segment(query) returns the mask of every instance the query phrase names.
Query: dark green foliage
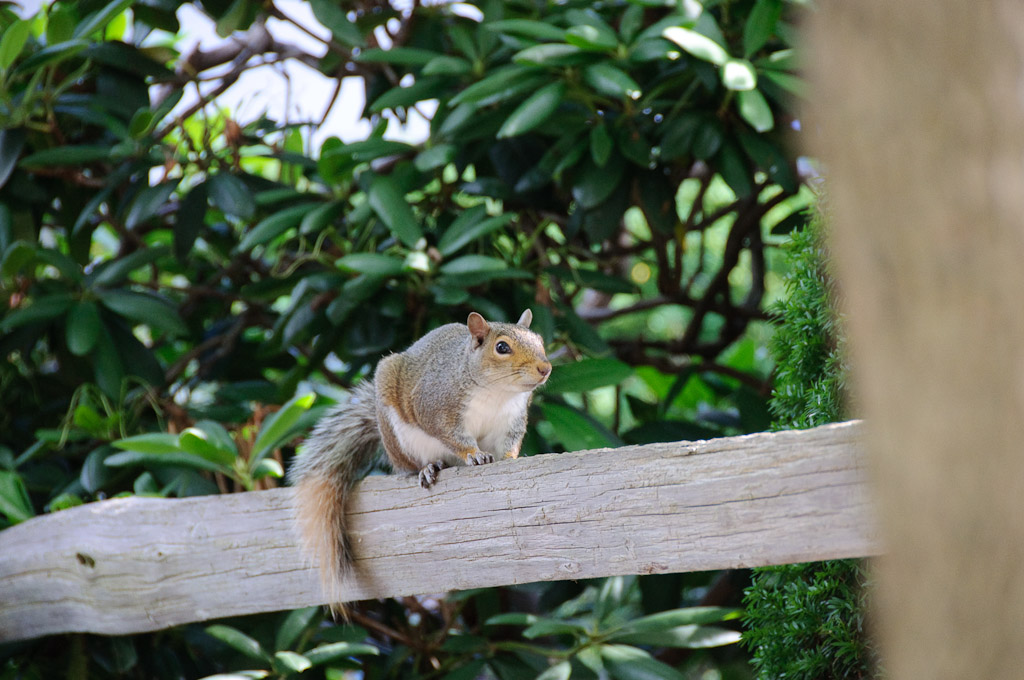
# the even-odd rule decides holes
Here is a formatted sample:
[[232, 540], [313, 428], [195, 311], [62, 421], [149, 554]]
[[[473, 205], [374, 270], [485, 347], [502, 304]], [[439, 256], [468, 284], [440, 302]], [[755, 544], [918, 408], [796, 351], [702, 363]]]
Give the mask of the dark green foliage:
[[[781, 678], [799, 680], [850, 679], [872, 677], [873, 653], [864, 629], [864, 618], [867, 575], [860, 560], [838, 560], [755, 569], [744, 599], [746, 607], [743, 643], [752, 651], [757, 677], [766, 680]], [[823, 245], [824, 216], [816, 211], [807, 228], [794, 233], [789, 247], [790, 277], [787, 284], [788, 297], [776, 307], [778, 326], [771, 345], [778, 362], [775, 389], [770, 405], [776, 429], [802, 429], [844, 419], [844, 384], [847, 373], [843, 363], [842, 334], [834, 309], [832, 288], [826, 267], [827, 254]]]
[[[551, 387], [536, 396], [524, 453], [737, 434], [766, 428], [771, 364], [762, 350], [776, 246], [808, 199], [789, 147], [792, 93], [799, 90], [792, 38], [801, 3], [763, 0], [724, 3], [562, 2], [415, 3], [405, 12], [377, 0], [309, 0], [309, 9], [333, 36], [302, 62], [326, 75], [363, 78], [370, 135], [365, 140], [313, 142], [315, 126], [226, 111], [221, 101], [190, 109], [183, 92], [218, 92], [256, 64], [295, 58], [294, 48], [263, 40], [258, 27], [291, 20], [292, 10], [257, 1], [53, 0], [26, 22], [0, 2], [0, 529], [39, 514], [118, 495], [177, 497], [274, 487], [318, 414], [386, 356], [439, 324], [465, 319], [471, 309], [497, 320], [515, 319], [526, 306], [558, 361]], [[331, 625], [315, 611], [262, 616], [122, 638], [62, 637], [0, 649], [0, 677], [183, 677], [258, 668], [284, 678], [309, 662], [303, 677], [340, 677], [341, 669], [362, 668], [367, 677], [533, 678], [555, 660], [580, 677], [655, 677], [726, 669], [744, 650], [688, 650], [736, 636], [684, 624], [623, 634], [638, 617], [699, 604], [714, 574], [486, 589], [438, 600], [359, 604], [365, 629]], [[179, 32], [177, 9], [188, 3], [234, 39], [207, 52], [185, 52], [168, 34]], [[504, 611], [589, 625], [522, 647], [537, 629], [485, 623]], [[386, 115], [401, 121], [436, 100], [427, 138], [415, 144], [389, 138]], [[478, 17], [460, 16], [471, 3]]]

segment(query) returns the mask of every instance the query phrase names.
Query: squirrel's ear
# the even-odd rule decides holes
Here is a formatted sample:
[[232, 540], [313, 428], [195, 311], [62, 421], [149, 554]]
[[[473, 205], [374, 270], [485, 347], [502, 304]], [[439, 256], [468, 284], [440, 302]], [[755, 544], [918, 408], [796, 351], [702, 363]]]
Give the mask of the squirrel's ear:
[[526, 309], [522, 314], [517, 323], [519, 325], [524, 327], [529, 328], [533, 317], [531, 309]]
[[478, 312], [471, 312], [467, 321], [467, 326], [477, 346], [481, 345], [484, 341], [490, 329], [489, 325], [483, 317]]

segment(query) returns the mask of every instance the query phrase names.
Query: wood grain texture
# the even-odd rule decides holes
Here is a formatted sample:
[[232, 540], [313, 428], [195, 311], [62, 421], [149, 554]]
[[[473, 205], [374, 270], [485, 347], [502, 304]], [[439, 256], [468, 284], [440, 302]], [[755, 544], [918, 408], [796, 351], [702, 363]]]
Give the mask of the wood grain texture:
[[[376, 476], [362, 482], [352, 502], [352, 536], [357, 555], [356, 573], [345, 594], [351, 600], [553, 580], [753, 566], [877, 554], [858, 448], [860, 424], [852, 422], [805, 430], [540, 456], [476, 467], [445, 470], [437, 486], [426, 492], [409, 476]], [[148, 631], [194, 621], [307, 606], [324, 602], [316, 572], [301, 561], [292, 530], [292, 489], [184, 499], [127, 498], [94, 503], [30, 520], [0, 533], [0, 640], [12, 640], [70, 631], [118, 634]]]

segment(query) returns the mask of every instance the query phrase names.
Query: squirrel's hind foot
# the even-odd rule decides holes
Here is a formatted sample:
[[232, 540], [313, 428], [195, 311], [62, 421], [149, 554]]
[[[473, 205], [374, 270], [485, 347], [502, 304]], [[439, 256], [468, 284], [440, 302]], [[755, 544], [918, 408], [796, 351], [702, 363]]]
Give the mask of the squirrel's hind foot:
[[419, 472], [419, 483], [422, 488], [427, 489], [431, 487], [436, 481], [441, 470], [448, 466], [444, 461], [437, 461], [431, 463], [424, 467]]

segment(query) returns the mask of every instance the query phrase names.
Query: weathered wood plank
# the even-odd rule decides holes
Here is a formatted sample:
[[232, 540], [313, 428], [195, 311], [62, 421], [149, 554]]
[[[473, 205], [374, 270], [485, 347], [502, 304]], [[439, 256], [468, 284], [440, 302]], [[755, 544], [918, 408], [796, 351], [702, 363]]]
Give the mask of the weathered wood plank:
[[[378, 476], [362, 482], [353, 501], [351, 527], [358, 558], [356, 574], [345, 593], [350, 600], [552, 580], [588, 578], [622, 574], [693, 571], [877, 554], [859, 454], [859, 423], [845, 423], [807, 430], [541, 456], [478, 467], [445, 470], [438, 485], [425, 492], [410, 477]], [[291, 528], [292, 489], [172, 500], [136, 498], [103, 501], [37, 518], [0, 532], [0, 640], [11, 640], [72, 631], [118, 634], [148, 631], [193, 621], [306, 606], [324, 602], [316, 572], [301, 562]]]

